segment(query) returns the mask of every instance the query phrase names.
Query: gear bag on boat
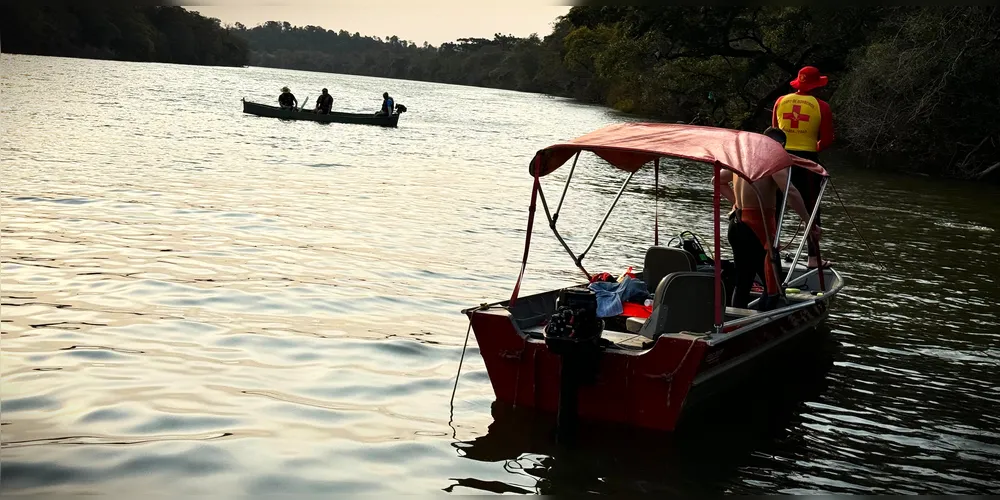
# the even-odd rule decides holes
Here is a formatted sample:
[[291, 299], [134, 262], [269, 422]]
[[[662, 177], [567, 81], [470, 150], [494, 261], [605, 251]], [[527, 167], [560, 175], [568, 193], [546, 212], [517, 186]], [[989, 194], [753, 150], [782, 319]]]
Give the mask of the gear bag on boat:
[[587, 287], [597, 295], [597, 317], [604, 318], [622, 315], [624, 308], [623, 303], [628, 302], [643, 304], [650, 295], [647, 289], [647, 285], [644, 281], [625, 276], [621, 282], [598, 281], [592, 282]]

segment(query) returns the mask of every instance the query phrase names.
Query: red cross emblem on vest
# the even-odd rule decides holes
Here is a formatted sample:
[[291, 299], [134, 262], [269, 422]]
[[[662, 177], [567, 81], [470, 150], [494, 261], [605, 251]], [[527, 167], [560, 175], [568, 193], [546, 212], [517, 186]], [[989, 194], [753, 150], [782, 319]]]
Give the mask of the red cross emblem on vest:
[[782, 117], [784, 119], [790, 120], [790, 124], [791, 128], [795, 129], [799, 129], [799, 122], [808, 122], [811, 115], [801, 114], [801, 105], [792, 105], [792, 112], [783, 114]]

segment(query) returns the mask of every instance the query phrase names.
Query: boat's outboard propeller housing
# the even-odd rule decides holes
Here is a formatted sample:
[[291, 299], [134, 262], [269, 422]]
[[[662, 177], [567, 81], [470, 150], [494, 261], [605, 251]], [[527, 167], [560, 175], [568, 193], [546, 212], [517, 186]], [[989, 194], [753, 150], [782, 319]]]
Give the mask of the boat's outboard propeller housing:
[[545, 342], [551, 352], [561, 357], [559, 406], [557, 419], [560, 438], [571, 438], [575, 431], [577, 416], [578, 389], [582, 385], [587, 385], [595, 382], [601, 353], [601, 337], [604, 326], [603, 320], [597, 317], [597, 300], [594, 292], [586, 288], [568, 288], [560, 291], [557, 297], [556, 309], [545, 328]]

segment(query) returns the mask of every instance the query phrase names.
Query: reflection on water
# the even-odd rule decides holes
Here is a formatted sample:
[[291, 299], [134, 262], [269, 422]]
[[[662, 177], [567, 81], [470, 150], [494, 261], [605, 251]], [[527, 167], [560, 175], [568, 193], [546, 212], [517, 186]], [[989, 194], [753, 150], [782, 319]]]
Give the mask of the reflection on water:
[[[1, 484], [5, 493], [107, 493], [139, 488], [183, 495], [225, 492], [257, 494], [467, 492], [694, 492], [1000, 493], [1000, 391], [996, 276], [1000, 269], [994, 187], [873, 173], [831, 160], [835, 185], [887, 270], [874, 265], [833, 197], [824, 210], [824, 254], [838, 261], [849, 282], [829, 317], [828, 346], [779, 367], [771, 377], [724, 402], [681, 435], [671, 437], [591, 425], [575, 450], [560, 449], [551, 438], [551, 418], [493, 405], [493, 393], [474, 342], [466, 357], [454, 410], [448, 404], [467, 323], [458, 309], [507, 296], [519, 266], [530, 185], [527, 163], [535, 150], [623, 119], [604, 110], [544, 96], [456, 86], [254, 68], [205, 68], [2, 55], [3, 181], [0, 185]], [[335, 109], [376, 110], [384, 88], [409, 107], [398, 129], [279, 121], [242, 115], [238, 98], [268, 101], [285, 84], [303, 96], [323, 87], [335, 89]], [[640, 263], [653, 234], [650, 172], [639, 172], [588, 258], [588, 269], [615, 272]], [[584, 247], [623, 176], [582, 158], [559, 224], [572, 247]], [[687, 229], [709, 236], [709, 173], [667, 163], [660, 215], [665, 237]], [[524, 294], [578, 280], [575, 268], [542, 224], [536, 224]], [[544, 185], [554, 193], [566, 172], [556, 172]]]
[[[839, 349], [826, 328], [819, 335], [796, 348], [797, 356], [761, 374], [760, 383], [736, 387], [710, 407], [702, 409], [675, 434], [653, 433], [617, 425], [593, 424], [581, 428], [579, 441], [572, 446], [557, 445], [554, 439], [554, 419], [496, 403], [492, 407], [494, 420], [486, 435], [454, 444], [463, 457], [481, 462], [503, 462], [507, 471], [524, 477], [498, 483], [484, 483], [474, 478], [455, 478], [454, 490], [460, 487], [500, 493], [526, 487], [536, 494], [629, 493], [706, 494], [719, 492], [744, 493], [761, 490], [739, 486], [740, 468], [789, 437], [788, 428], [800, 417], [804, 401], [815, 400], [826, 388], [825, 378]], [[781, 484], [771, 484], [767, 490], [774, 492], [783, 489]]]

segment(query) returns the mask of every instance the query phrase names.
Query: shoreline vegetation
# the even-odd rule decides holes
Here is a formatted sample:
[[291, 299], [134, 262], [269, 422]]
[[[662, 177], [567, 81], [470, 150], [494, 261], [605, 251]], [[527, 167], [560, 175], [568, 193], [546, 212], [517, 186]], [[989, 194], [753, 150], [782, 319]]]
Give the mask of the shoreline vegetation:
[[803, 65], [818, 66], [831, 82], [816, 95], [830, 102], [835, 118], [836, 148], [861, 156], [872, 169], [900, 163], [915, 172], [939, 176], [997, 181], [1000, 176], [1000, 11], [996, 6], [927, 7], [897, 6], [875, 7], [650, 7], [578, 5], [556, 20], [551, 34], [521, 38], [497, 33], [493, 38], [465, 38], [435, 46], [402, 40], [272, 21], [250, 28], [239, 23], [230, 26], [176, 6], [145, 6], [115, 2], [5, 2], [0, 5], [0, 49], [9, 53], [226, 66], [259, 66], [457, 84], [549, 94], [607, 106], [626, 113], [664, 120], [759, 131], [770, 125], [770, 110], [776, 98], [792, 91], [788, 84]]

